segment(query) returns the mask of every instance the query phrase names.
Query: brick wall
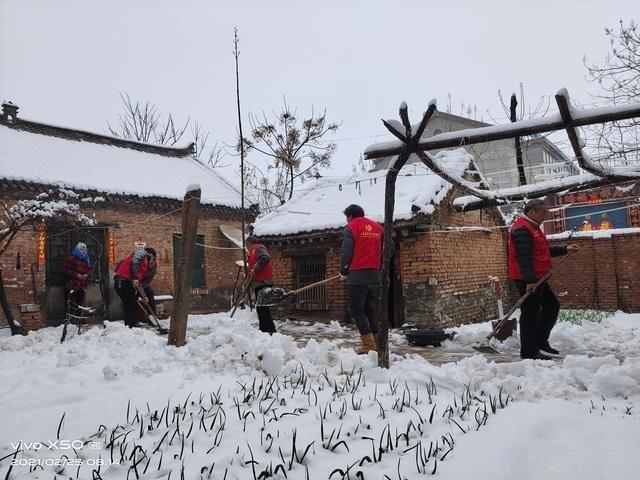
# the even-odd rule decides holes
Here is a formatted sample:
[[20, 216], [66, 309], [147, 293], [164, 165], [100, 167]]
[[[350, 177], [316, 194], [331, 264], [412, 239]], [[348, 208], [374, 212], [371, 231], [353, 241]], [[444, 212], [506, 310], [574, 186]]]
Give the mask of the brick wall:
[[[302, 243], [297, 243], [289, 245], [269, 245], [269, 251], [273, 261], [275, 286], [289, 290], [295, 289], [295, 258], [304, 255], [324, 255], [326, 259], [326, 278], [336, 275], [339, 271], [340, 263], [340, 252], [341, 238], [334, 236], [309, 243], [307, 239]], [[287, 300], [273, 309], [276, 315], [282, 318], [299, 316], [307, 318], [318, 317], [342, 320], [348, 318], [348, 305], [346, 288], [343, 283], [336, 280], [328, 285], [326, 290], [327, 298], [326, 305], [329, 309], [319, 311], [297, 310], [294, 306], [294, 299]]]
[[[491, 276], [498, 277], [503, 291], [508, 298], [508, 283], [506, 275], [506, 238], [504, 229], [493, 229], [488, 232], [462, 232], [438, 233], [448, 226], [477, 226], [494, 227], [501, 222], [493, 211], [462, 213], [455, 212], [449, 203], [443, 202], [428, 231], [401, 230], [400, 248], [403, 271], [403, 288], [405, 297], [406, 321], [424, 327], [442, 327], [497, 318], [497, 305], [489, 281]], [[274, 262], [274, 279], [278, 286], [290, 289], [294, 287], [294, 258], [296, 254], [310, 254], [325, 253], [327, 263], [327, 277], [339, 271], [341, 237], [334, 235], [320, 244], [318, 240], [311, 244], [292, 241], [288, 244], [271, 244], [269, 248]], [[348, 318], [348, 304], [346, 288], [342, 283], [334, 282], [327, 291], [329, 310], [320, 314], [327, 318], [339, 319]], [[296, 315], [310, 317], [310, 313], [297, 311], [291, 302], [286, 302], [275, 309], [280, 316]], [[506, 307], [509, 299], [505, 298]]]
[[[44, 267], [37, 264], [37, 231], [25, 229], [22, 233], [14, 238], [8, 250], [4, 252], [0, 260], [7, 299], [11, 306], [14, 317], [20, 320], [21, 316], [19, 305], [24, 304], [40, 303], [43, 298], [45, 274]], [[0, 326], [8, 326], [4, 314], [0, 308]], [[35, 282], [35, 292], [33, 287]]]
[[[493, 211], [479, 211], [464, 213], [454, 212], [450, 204], [445, 202], [439, 207], [432, 230], [403, 241], [404, 285], [407, 302], [407, 321], [426, 327], [440, 327], [479, 322], [497, 318], [497, 304], [490, 282], [490, 277], [497, 277], [505, 294], [505, 307], [509, 305], [506, 261], [506, 239], [504, 229], [494, 229], [500, 222]], [[487, 227], [489, 231], [442, 232], [448, 227], [459, 227], [478, 226]]]
[[[154, 280], [153, 286], [157, 294], [173, 294], [173, 234], [181, 232], [181, 211], [158, 218], [163, 212], [145, 211], [142, 207], [129, 205], [120, 208], [108, 206], [103, 208], [87, 207], [82, 210], [86, 215], [95, 215], [96, 221], [104, 223], [112, 223], [119, 226], [109, 229], [114, 233], [116, 241], [116, 259], [120, 260], [133, 250], [135, 242], [141, 239], [157, 250], [159, 265], [158, 273]], [[44, 306], [47, 301], [45, 282], [45, 266], [37, 266], [37, 232], [26, 230], [14, 239], [8, 251], [4, 253], [1, 259], [4, 279], [8, 300], [16, 317], [21, 318], [18, 305], [26, 303], [39, 303]], [[191, 311], [209, 311], [229, 309], [230, 297], [235, 283], [237, 268], [234, 261], [242, 259], [241, 250], [223, 250], [204, 248], [204, 256], [206, 289], [192, 296]], [[219, 247], [235, 247], [220, 231], [218, 226], [223, 223], [240, 227], [240, 222], [230, 218], [215, 218], [211, 213], [203, 213], [199, 219], [198, 235], [204, 235], [204, 244]], [[34, 302], [34, 295], [31, 263], [36, 266], [33, 273], [37, 294]], [[116, 294], [112, 291], [112, 304], [120, 302]], [[0, 312], [0, 324], [6, 325], [5, 315]], [[17, 264], [18, 253], [20, 257], [20, 265]]]
[[[181, 212], [166, 216], [156, 221], [148, 221], [154, 214], [130, 212], [123, 218], [122, 212], [110, 210], [100, 210], [95, 213], [99, 221], [121, 223], [121, 228], [113, 229], [116, 240], [116, 259], [122, 259], [132, 251], [137, 240], [141, 239], [157, 251], [159, 268], [153, 285], [155, 292], [172, 294], [174, 281], [173, 235], [181, 232]], [[192, 296], [191, 310], [219, 310], [229, 308], [229, 301], [236, 277], [237, 268], [235, 262], [242, 259], [241, 250], [222, 250], [204, 247], [205, 281], [206, 288], [202, 293]], [[220, 224], [232, 224], [240, 229], [240, 222], [203, 217], [199, 218], [198, 235], [204, 235], [204, 245], [227, 248], [235, 246], [220, 232]]]
[[640, 233], [613, 234], [610, 238], [576, 238], [569, 240], [552, 240], [550, 245], [565, 245], [572, 242], [581, 246], [571, 259], [567, 260], [551, 278], [550, 283], [555, 292], [561, 294], [561, 302], [564, 307], [577, 308], [591, 308], [614, 311], [618, 309], [629, 312], [640, 312]]

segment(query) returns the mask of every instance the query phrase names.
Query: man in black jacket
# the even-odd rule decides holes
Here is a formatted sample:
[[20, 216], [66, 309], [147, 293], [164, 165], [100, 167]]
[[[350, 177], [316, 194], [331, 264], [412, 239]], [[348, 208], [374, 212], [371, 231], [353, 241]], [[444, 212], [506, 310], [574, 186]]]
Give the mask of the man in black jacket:
[[[514, 222], [509, 231], [508, 244], [509, 263], [508, 268], [509, 277], [514, 280], [516, 287], [521, 295], [534, 288], [538, 280], [552, 269], [551, 257], [564, 255], [579, 248], [575, 245], [550, 247], [540, 226], [548, 211], [542, 200], [535, 199], [528, 202], [524, 208], [524, 214]], [[558, 351], [549, 345], [549, 337], [557, 319], [560, 307], [559, 301], [545, 280], [522, 304], [520, 322], [521, 358], [548, 360], [551, 358], [543, 353], [558, 354]]]
[[364, 354], [377, 349], [378, 332], [377, 311], [377, 301], [382, 247], [383, 229], [378, 223], [365, 217], [363, 207], [352, 203], [344, 211], [348, 225], [343, 229], [343, 238], [341, 250], [341, 259], [340, 278], [347, 283], [350, 313], [358, 328], [361, 338], [362, 345], [358, 348], [357, 353]]

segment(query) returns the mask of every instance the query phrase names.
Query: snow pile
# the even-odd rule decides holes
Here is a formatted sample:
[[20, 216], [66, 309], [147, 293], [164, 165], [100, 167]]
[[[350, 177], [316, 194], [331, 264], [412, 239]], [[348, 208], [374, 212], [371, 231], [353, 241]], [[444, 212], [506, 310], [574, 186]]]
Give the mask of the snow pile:
[[[9, 456], [0, 466], [2, 474], [19, 442], [55, 440], [59, 428], [59, 439], [79, 439], [90, 448], [39, 450], [23, 443], [11, 479], [53, 478], [61, 465], [46, 465], [30, 474], [28, 468], [46, 459], [61, 459], [64, 453], [76, 463], [66, 463], [64, 477], [91, 478], [98, 458], [104, 462], [99, 475], [105, 480], [136, 478], [135, 469], [141, 478], [180, 478], [182, 469], [186, 478], [265, 478], [348, 478], [383, 478], [413, 478], [434, 472], [447, 478], [525, 478], [585, 478], [585, 468], [603, 469], [593, 458], [614, 462], [607, 469], [615, 478], [634, 479], [640, 462], [635, 450], [640, 440], [640, 420], [636, 405], [640, 398], [640, 315], [618, 314], [599, 323], [559, 323], [550, 341], [561, 349], [582, 347], [586, 354], [572, 354], [557, 362], [522, 361], [496, 364], [470, 348], [489, 331], [488, 323], [460, 327], [454, 341], [444, 343], [442, 350], [468, 348], [469, 355], [461, 361], [436, 367], [418, 355], [392, 356], [390, 370], [378, 369], [375, 352], [363, 357], [328, 340], [317, 340], [323, 333], [346, 334], [345, 327], [335, 322], [314, 326], [287, 322], [288, 329], [297, 327], [310, 338], [301, 348], [288, 335], [259, 333], [254, 314], [241, 310], [234, 319], [222, 314], [189, 317], [188, 344], [181, 348], [166, 346], [166, 338], [144, 329], [129, 330], [118, 323], [91, 329], [60, 344], [60, 328], [47, 328], [24, 337], [0, 338], [0, 382], [4, 407], [0, 412], [0, 458]], [[508, 348], [518, 341], [513, 337], [499, 348]]]
[[[387, 171], [383, 170], [348, 177], [324, 178], [301, 185], [290, 201], [256, 221], [254, 225], [254, 233], [260, 236], [281, 235], [345, 227], [345, 218], [342, 212], [349, 205], [354, 203], [363, 206], [366, 216], [381, 223], [384, 219], [385, 179]], [[434, 213], [434, 206], [439, 204], [452, 188], [450, 184], [421, 164], [417, 163], [404, 167], [397, 178], [394, 220], [410, 220], [416, 213], [429, 214]], [[436, 156], [440, 163], [460, 177], [473, 159], [463, 148], [454, 150], [439, 152]]]

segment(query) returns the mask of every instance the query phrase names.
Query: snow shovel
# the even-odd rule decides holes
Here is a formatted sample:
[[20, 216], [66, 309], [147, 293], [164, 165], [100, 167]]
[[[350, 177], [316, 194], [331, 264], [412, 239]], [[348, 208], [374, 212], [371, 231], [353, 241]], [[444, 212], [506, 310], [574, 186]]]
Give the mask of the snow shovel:
[[155, 315], [148, 302], [148, 298], [145, 291], [144, 291], [143, 287], [139, 286], [137, 288], [138, 296], [136, 300], [138, 304], [143, 311], [147, 317], [151, 325], [157, 328], [160, 334], [167, 334], [168, 330], [160, 325], [159, 321]]
[[308, 285], [288, 292], [281, 288], [269, 288], [261, 290], [258, 294], [258, 297], [256, 302], [256, 306], [272, 306], [278, 304], [286, 298], [290, 296], [298, 294], [315, 287], [332, 281], [338, 279], [341, 275], [336, 275], [327, 279], [317, 282]]
[[233, 308], [230, 314], [231, 319], [233, 317], [238, 307], [242, 301], [246, 296], [249, 290], [253, 276], [251, 271], [246, 278], [243, 284], [241, 293], [236, 300], [233, 306]]
[[540, 285], [545, 282], [558, 267], [574, 253], [570, 251], [565, 255], [559, 261], [555, 263], [551, 269], [537, 281], [533, 288], [526, 291], [506, 314], [501, 318], [492, 331], [480, 344], [473, 346], [474, 349], [482, 353], [490, 353], [497, 354], [502, 353], [488, 343], [493, 338], [503, 325], [510, 317], [524, 302], [531, 294], [535, 292]]

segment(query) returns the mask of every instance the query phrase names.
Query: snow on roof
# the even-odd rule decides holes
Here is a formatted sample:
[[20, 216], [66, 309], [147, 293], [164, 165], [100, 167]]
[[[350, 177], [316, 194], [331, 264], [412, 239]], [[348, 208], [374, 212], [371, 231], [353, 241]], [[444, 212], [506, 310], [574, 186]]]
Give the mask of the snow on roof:
[[182, 199], [190, 185], [199, 184], [202, 188], [202, 203], [234, 207], [240, 207], [240, 193], [218, 173], [202, 164], [190, 155], [181, 156], [168, 156], [105, 143], [98, 143], [33, 132], [0, 124], [0, 178], [91, 190], [114, 194], [136, 195], [143, 197], [153, 196], [176, 199]]
[[550, 240], [563, 240], [573, 238], [591, 238], [595, 239], [604, 238], [610, 238], [614, 235], [636, 234], [640, 233], [640, 228], [634, 227], [629, 228], [622, 228], [602, 230], [584, 231], [578, 231], [574, 232], [568, 231], [556, 234], [552, 234], [546, 235], [546, 238]]
[[[259, 236], [268, 236], [294, 234], [327, 229], [337, 229], [345, 226], [345, 218], [342, 212], [349, 205], [354, 203], [362, 206], [367, 217], [382, 222], [384, 218], [385, 177], [388, 170], [382, 170], [345, 177], [324, 178], [302, 184], [289, 202], [254, 222], [254, 233]], [[402, 169], [397, 179], [394, 220], [407, 220], [413, 218], [412, 205], [416, 213], [430, 214], [434, 212], [435, 207], [452, 188], [450, 184], [421, 164], [411, 164]], [[440, 152], [435, 156], [457, 174], [462, 175], [469, 164], [472, 158], [463, 148]]]
[[[529, 184], [516, 187], [511, 187], [494, 190], [489, 190], [481, 192], [488, 198], [492, 198], [504, 201], [504, 203], [510, 202], [504, 198], [509, 197], [522, 196], [526, 197], [530, 195], [535, 198], [535, 194], [541, 190], [554, 189], [561, 189], [568, 190], [571, 188], [595, 181], [599, 178], [589, 173], [585, 173], [577, 175], [570, 175], [550, 180], [547, 180], [533, 184]], [[454, 205], [462, 208], [463, 210], [471, 203], [477, 202], [481, 200], [480, 196], [468, 195], [457, 197], [454, 201]]]

